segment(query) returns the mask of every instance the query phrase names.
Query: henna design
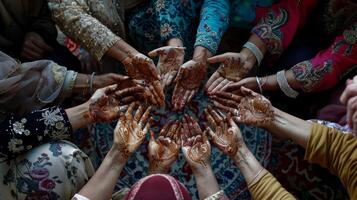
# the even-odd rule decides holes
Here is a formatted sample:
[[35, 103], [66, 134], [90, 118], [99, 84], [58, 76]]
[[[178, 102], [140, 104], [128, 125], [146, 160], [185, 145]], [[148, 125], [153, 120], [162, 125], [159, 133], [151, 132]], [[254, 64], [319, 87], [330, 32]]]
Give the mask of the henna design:
[[223, 77], [231, 81], [237, 82], [242, 79], [245, 75], [249, 73], [250, 69], [245, 68], [239, 57], [235, 57], [231, 56], [233, 57], [227, 57], [225, 61], [221, 65], [218, 69], [217, 72]]

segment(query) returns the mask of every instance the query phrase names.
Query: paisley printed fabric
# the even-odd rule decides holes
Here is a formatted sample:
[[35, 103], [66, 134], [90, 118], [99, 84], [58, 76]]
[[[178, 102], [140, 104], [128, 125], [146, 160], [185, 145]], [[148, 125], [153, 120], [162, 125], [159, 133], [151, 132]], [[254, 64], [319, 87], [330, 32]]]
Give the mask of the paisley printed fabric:
[[88, 157], [73, 144], [65, 141], [60, 141], [55, 143], [47, 143], [36, 147], [26, 153], [19, 156], [7, 162], [0, 162], [0, 199], [12, 200], [13, 199], [21, 200], [42, 199], [59, 199], [68, 200], [78, 191], [79, 191], [94, 173], [94, 169]]
[[0, 151], [0, 162], [5, 161], [9, 159], [15, 158], [17, 155], [22, 154], [31, 149], [37, 146], [50, 140], [58, 140], [67, 138], [71, 137], [72, 131], [72, 127], [67, 116], [64, 109], [57, 107], [53, 107], [45, 109], [34, 111], [22, 117], [17, 116], [13, 115], [8, 115], [5, 119], [0, 125], [1, 134]]

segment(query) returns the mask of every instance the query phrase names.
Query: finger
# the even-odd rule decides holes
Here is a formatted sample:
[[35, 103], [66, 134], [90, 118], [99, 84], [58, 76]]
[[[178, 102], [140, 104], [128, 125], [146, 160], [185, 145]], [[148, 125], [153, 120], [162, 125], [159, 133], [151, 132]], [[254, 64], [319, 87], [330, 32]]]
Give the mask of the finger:
[[180, 122], [176, 122], [178, 123], [178, 126], [174, 134], [173, 139], [175, 140], [176, 144], [180, 144], [181, 143], [180, 140], [181, 137], [180, 136], [182, 125]]
[[205, 88], [208, 92], [209, 91], [209, 87], [219, 78], [221, 77], [219, 73], [217, 71], [215, 72], [214, 72], [207, 82], [205, 86]]
[[223, 110], [224, 111], [228, 113], [231, 113], [235, 115], [237, 114], [238, 110], [234, 108], [228, 107], [224, 105], [223, 105], [220, 103], [216, 101], [213, 101], [213, 103], [215, 106], [216, 107]]
[[27, 48], [24, 48], [23, 51], [25, 55], [27, 55], [29, 59], [38, 59], [42, 57], [39, 53]]
[[171, 126], [166, 136], [172, 138], [173, 138], [179, 125], [177, 122], [174, 122]]
[[45, 52], [41, 47], [37, 46], [35, 41], [33, 40], [29, 41], [26, 45], [26, 48], [30, 49], [29, 50], [38, 54], [41, 56], [45, 54]]
[[139, 122], [139, 124], [141, 127], [148, 122], [149, 116], [150, 118], [150, 113], [152, 108], [153, 107], [149, 106], [144, 113], [141, 118]]
[[356, 138], [357, 136], [357, 113], [356, 111], [353, 115], [353, 127], [351, 127], [352, 129], [353, 134]]
[[351, 84], [347, 85], [340, 98], [341, 103], [345, 104], [346, 105], [349, 99], [354, 96], [357, 96], [357, 84]]
[[132, 114], [134, 109], [136, 106], [136, 102], [134, 102], [130, 104], [125, 114], [126, 119], [127, 119], [131, 120], [133, 116], [133, 114]]
[[257, 93], [256, 93], [249, 89], [243, 86], [241, 88], [241, 93], [245, 96], [258, 96]]
[[210, 95], [213, 91], [224, 79], [223, 77], [222, 77], [217, 78], [208, 88], [207, 91]]
[[129, 96], [122, 98], [120, 101], [120, 105], [126, 105], [131, 103], [137, 100], [136, 99], [134, 96]]
[[220, 91], [225, 91], [227, 87], [234, 83], [233, 81], [229, 81], [226, 85], [221, 88]]
[[213, 131], [210, 127], [207, 127], [205, 130], [205, 131], [209, 136], [212, 140], [215, 136], [215, 133]]
[[348, 124], [352, 129], [353, 125], [353, 115], [356, 111], [357, 107], [357, 96], [354, 97], [348, 100], [347, 105], [347, 122]]
[[168, 124], [167, 122], [161, 130], [159, 135], [164, 137], [168, 134], [167, 133], [169, 130], [172, 124], [172, 122], [168, 122]]
[[[152, 131], [150, 129], [150, 123], [147, 123], [144, 128], [143, 131], [145, 135], [149, 132], [150, 132], [150, 135]], [[143, 138], [145, 138], [144, 136]]]
[[116, 91], [118, 87], [118, 85], [117, 84], [113, 84], [113, 85], [108, 86], [104, 88], [104, 92], [107, 96], [108, 95]]
[[215, 120], [216, 124], [219, 124], [222, 120], [223, 122], [223, 118], [220, 116], [221, 115], [217, 113], [216, 110], [213, 109], [212, 106], [209, 105], [207, 108], [208, 112], [210, 113], [214, 120]]
[[226, 79], [222, 80], [211, 92], [213, 93], [219, 91], [221, 91], [223, 87], [225, 87], [230, 81]]
[[230, 115], [228, 115], [227, 119], [230, 127], [237, 128], [238, 130], [239, 127], [238, 126], [234, 121], [232, 116]]
[[241, 88], [242, 86], [242, 82], [240, 81], [238, 82], [234, 82], [225, 87], [225, 90], [223, 91], [229, 92], [238, 91], [240, 93]]
[[134, 120], [138, 122], [139, 122], [145, 110], [144, 106], [140, 105], [138, 109], [136, 111], [134, 116]]
[[183, 68], [181, 67], [183, 66], [181, 66], [178, 71], [177, 75], [174, 81], [174, 82], [178, 83], [179, 81], [180, 80], [181, 80], [184, 74], [185, 69]]
[[205, 112], [204, 110], [206, 118], [209, 123], [210, 126], [216, 128], [218, 125], [211, 114], [210, 113], [209, 111], [208, 113], [208, 109], [205, 109]]
[[221, 99], [231, 100], [229, 102], [234, 104], [232, 105], [235, 105], [239, 103], [240, 103], [240, 102], [242, 98], [241, 96], [233, 94], [234, 93], [219, 91], [213, 94]]
[[194, 96], [196, 92], [195, 90], [191, 90], [188, 97], [187, 102], [187, 103], [190, 102], [191, 102], [191, 101]]
[[212, 96], [211, 98], [213, 101], [214, 102], [219, 102], [221, 104], [231, 108], [237, 108], [239, 103], [229, 99], [226, 99], [220, 98], [216, 96]]
[[212, 64], [217, 63], [222, 63], [226, 61], [228, 57], [227, 54], [223, 54], [215, 56], [214, 56], [207, 59], [207, 62]]
[[157, 95], [157, 96], [161, 103], [161, 105], [164, 104], [165, 98], [164, 91], [163, 93], [163, 88], [160, 82], [161, 81], [155, 81], [154, 84], [154, 90]]
[[164, 47], [160, 47], [160, 48], [155, 49], [149, 52], [148, 55], [153, 58], [158, 56], [159, 55], [163, 54], [165, 50], [165, 48]]
[[[120, 99], [127, 96], [132, 96], [133, 94], [142, 93], [144, 92], [144, 88], [140, 87], [142, 86], [137, 86], [135, 87], [127, 88], [122, 90], [116, 91], [115, 94], [115, 98]], [[107, 92], [106, 94], [108, 94]]]

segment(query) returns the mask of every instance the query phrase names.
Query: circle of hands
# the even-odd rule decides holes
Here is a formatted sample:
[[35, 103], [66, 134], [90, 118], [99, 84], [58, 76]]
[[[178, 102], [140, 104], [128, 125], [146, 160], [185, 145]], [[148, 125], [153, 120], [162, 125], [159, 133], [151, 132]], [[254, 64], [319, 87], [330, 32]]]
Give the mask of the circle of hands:
[[163, 87], [175, 82], [176, 84], [172, 98], [174, 110], [181, 109], [190, 101], [199, 88], [201, 83], [204, 78], [206, 70], [205, 64], [196, 62], [192, 60], [182, 64], [184, 60], [184, 47], [168, 47], [158, 48], [148, 54], [153, 57], [159, 56], [158, 67], [158, 72], [152, 60], [142, 54], [131, 56], [124, 63], [129, 76], [121, 78], [116, 85], [111, 85], [96, 91], [89, 101], [89, 116], [92, 122], [104, 122], [119, 119], [114, 132], [114, 142], [113, 147], [119, 150], [121, 159], [127, 160], [144, 141], [149, 132], [150, 138], [148, 147], [149, 173], [167, 173], [171, 166], [176, 160], [181, 149], [186, 160], [193, 170], [207, 167], [210, 163], [211, 144], [215, 145], [219, 150], [231, 157], [235, 156], [239, 148], [245, 145], [244, 140], [237, 124], [242, 123], [258, 126], [263, 126], [272, 122], [274, 113], [273, 108], [269, 100], [251, 90], [244, 87], [236, 88], [228, 88], [237, 82], [246, 70], [239, 67], [242, 63], [240, 58], [230, 56], [222, 58], [217, 56], [207, 61], [213, 63], [222, 61], [221, 65], [208, 81], [205, 89], [211, 100], [211, 104], [205, 110], [205, 114], [208, 124], [203, 131], [197, 121], [192, 116], [186, 115], [180, 120], [167, 123], [160, 132], [157, 138], [150, 128], [150, 118], [151, 107], [147, 103], [156, 106], [164, 105], [164, 96]]

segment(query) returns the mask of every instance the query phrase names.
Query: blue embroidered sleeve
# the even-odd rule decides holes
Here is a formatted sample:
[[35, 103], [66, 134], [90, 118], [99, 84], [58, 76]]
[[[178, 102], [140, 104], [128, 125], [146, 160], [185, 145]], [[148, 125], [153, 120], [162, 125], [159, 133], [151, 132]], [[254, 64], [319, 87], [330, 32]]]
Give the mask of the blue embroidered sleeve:
[[45, 109], [34, 111], [22, 117], [16, 116], [12, 114], [6, 117], [0, 124], [0, 135], [1, 139], [0, 144], [0, 161], [6, 160], [15, 156], [23, 153], [37, 146], [50, 140], [58, 140], [65, 139], [70, 137], [72, 132], [72, 128], [66, 113], [64, 109], [57, 107], [54, 107]]
[[227, 29], [229, 25], [230, 7], [230, 0], [205, 0], [201, 10], [200, 21], [197, 32], [195, 46], [201, 46], [207, 48], [211, 53], [215, 54], [217, 50], [223, 35]]

